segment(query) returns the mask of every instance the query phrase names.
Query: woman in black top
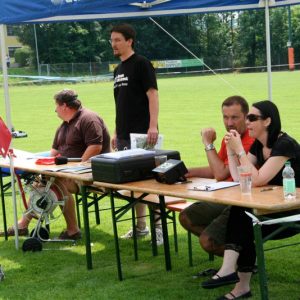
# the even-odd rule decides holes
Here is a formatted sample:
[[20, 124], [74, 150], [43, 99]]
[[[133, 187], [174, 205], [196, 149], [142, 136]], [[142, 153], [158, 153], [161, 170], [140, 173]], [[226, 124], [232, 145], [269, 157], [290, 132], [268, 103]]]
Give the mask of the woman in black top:
[[[278, 185], [282, 185], [282, 172], [285, 162], [289, 160], [295, 172], [296, 187], [300, 187], [300, 146], [294, 139], [281, 131], [281, 123], [279, 113], [275, 104], [270, 101], [262, 101], [254, 103], [247, 116], [247, 126], [251, 137], [256, 138], [247, 156], [244, 150], [238, 133], [233, 129], [225, 135], [225, 139], [229, 161], [229, 166], [231, 174], [234, 180], [238, 181], [237, 165], [251, 166], [252, 172], [252, 186], [261, 186], [269, 184]], [[202, 283], [203, 288], [214, 288], [224, 285], [236, 283], [234, 288], [230, 293], [218, 299], [225, 299], [248, 298], [252, 296], [250, 289], [250, 281], [256, 258], [252, 220], [244, 212], [250, 209], [238, 207], [232, 207], [231, 209], [227, 227], [226, 244], [222, 267], [212, 279]], [[262, 226], [262, 235], [266, 236], [278, 228], [278, 225]], [[281, 238], [291, 236], [298, 232], [289, 229], [288, 228], [275, 238]], [[291, 214], [300, 213], [293, 211], [283, 214], [268, 215], [275, 217]]]

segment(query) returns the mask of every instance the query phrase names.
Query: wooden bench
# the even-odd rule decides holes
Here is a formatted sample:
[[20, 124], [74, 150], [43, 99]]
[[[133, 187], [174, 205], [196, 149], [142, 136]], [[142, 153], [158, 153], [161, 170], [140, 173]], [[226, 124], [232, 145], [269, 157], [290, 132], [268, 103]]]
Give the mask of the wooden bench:
[[[176, 247], [178, 247], [177, 237], [176, 224], [176, 219], [175, 212], [179, 212], [179, 213], [194, 203], [195, 202], [190, 201], [186, 201], [182, 203], [177, 203], [167, 204], [166, 207], [168, 210], [173, 212], [174, 214], [173, 219], [174, 217], [175, 222], [173, 223], [174, 225], [174, 229], [176, 232], [176, 236], [175, 249], [176, 253], [178, 250], [178, 248], [176, 252]], [[190, 231], [187, 231], [188, 239], [188, 247], [189, 265], [192, 266], [193, 266], [192, 250], [192, 244], [191, 237], [192, 235]], [[212, 261], [214, 260], [214, 255], [210, 253], [209, 254], [209, 260]], [[175, 238], [175, 233], [174, 235], [174, 240]]]
[[[186, 208], [193, 204], [194, 203], [190, 201], [186, 201], [183, 203], [174, 203], [166, 205], [166, 207], [168, 210], [173, 212], [174, 223], [174, 229], [176, 232], [176, 242], [175, 239], [175, 235], [174, 233], [175, 251], [178, 252], [177, 230], [176, 227], [176, 219], [175, 212], [179, 212], [179, 213], [185, 209]], [[187, 231], [188, 239], [188, 249], [189, 265], [192, 266], [193, 266], [192, 252], [192, 247], [191, 232], [189, 231]]]
[[[184, 199], [174, 197], [170, 196], [165, 196], [165, 201], [166, 205], [169, 204], [181, 203], [185, 203], [188, 202]], [[159, 204], [159, 196], [155, 194], [150, 194], [142, 198], [148, 202], [155, 204]], [[127, 190], [120, 190], [117, 192], [124, 196], [130, 197], [131, 196], [131, 192]], [[144, 194], [140, 193], [135, 192], [134, 195], [135, 198], [137, 198], [143, 195]]]

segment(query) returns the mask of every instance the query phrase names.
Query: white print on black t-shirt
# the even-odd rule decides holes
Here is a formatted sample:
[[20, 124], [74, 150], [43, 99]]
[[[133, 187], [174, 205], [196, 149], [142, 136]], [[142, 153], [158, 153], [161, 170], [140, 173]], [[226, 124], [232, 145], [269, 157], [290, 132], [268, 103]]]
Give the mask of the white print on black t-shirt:
[[123, 86], [128, 86], [128, 77], [125, 77], [124, 74], [119, 74], [115, 77], [114, 82], [114, 88], [117, 88]]

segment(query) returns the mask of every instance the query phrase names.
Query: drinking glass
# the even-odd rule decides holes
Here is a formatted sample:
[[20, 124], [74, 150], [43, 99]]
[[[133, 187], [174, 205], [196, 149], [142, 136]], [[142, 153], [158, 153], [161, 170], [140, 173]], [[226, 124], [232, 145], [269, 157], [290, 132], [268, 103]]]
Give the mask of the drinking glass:
[[251, 166], [239, 166], [237, 167], [238, 171], [240, 184], [241, 193], [244, 195], [250, 195], [251, 193], [252, 182], [251, 175], [252, 175], [251, 170]]

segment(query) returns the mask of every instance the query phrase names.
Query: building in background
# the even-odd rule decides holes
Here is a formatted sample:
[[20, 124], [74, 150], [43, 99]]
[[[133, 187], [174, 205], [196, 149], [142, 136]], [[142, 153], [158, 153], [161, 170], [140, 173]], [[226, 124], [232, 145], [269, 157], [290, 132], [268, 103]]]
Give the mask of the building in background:
[[[13, 66], [14, 64], [14, 56], [15, 50], [22, 47], [23, 46], [18, 40], [15, 32], [17, 27], [18, 26], [8, 25], [6, 26], [5, 27], [5, 38], [6, 54], [9, 55], [11, 63], [10, 65]], [[1, 59], [1, 55], [0, 58], [0, 62], [2, 63]]]

